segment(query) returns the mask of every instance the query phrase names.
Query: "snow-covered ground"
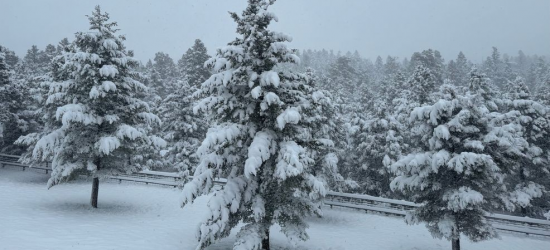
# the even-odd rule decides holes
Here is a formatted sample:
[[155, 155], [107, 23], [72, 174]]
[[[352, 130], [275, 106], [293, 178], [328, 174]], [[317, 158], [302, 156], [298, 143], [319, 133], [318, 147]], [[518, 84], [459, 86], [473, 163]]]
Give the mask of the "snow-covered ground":
[[[183, 209], [179, 207], [179, 189], [128, 183], [102, 182], [100, 186], [99, 209], [90, 209], [89, 202], [91, 183], [80, 182], [58, 185], [47, 191], [46, 184], [48, 176], [40, 173], [7, 167], [0, 170], [0, 249], [12, 250], [87, 249], [99, 250], [110, 249], [140, 249], [187, 250], [196, 248], [195, 231], [197, 225], [205, 214], [206, 199], [202, 198], [192, 205]], [[273, 249], [326, 250], [360, 250], [365, 249], [388, 250], [429, 250], [450, 249], [450, 243], [443, 240], [433, 239], [423, 225], [409, 227], [400, 219], [367, 214], [365, 212], [326, 208], [324, 218], [310, 218], [310, 240], [299, 244], [296, 248], [291, 247], [277, 228], [272, 228]], [[477, 243], [472, 243], [463, 239], [463, 249], [472, 250], [550, 250], [550, 239], [525, 237], [526, 236], [503, 234], [500, 239]], [[230, 237], [208, 249], [215, 250], [230, 249], [234, 238]]]

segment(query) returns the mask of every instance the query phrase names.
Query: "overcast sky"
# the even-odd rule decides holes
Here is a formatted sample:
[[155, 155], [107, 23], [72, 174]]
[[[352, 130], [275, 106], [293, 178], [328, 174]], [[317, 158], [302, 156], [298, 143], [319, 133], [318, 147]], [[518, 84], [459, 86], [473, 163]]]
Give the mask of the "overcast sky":
[[[402, 58], [409, 57], [413, 52], [431, 48], [439, 50], [447, 60], [455, 58], [459, 51], [463, 51], [470, 60], [478, 61], [490, 54], [492, 45], [498, 47], [502, 52], [514, 55], [521, 49], [527, 54], [550, 55], [550, 0], [352, 0], [278, 0], [271, 9], [279, 18], [279, 23], [272, 25], [273, 29], [290, 35], [295, 39], [289, 47], [301, 49], [331, 49], [335, 51], [359, 51], [361, 55], [373, 59], [379, 55], [392, 55]], [[247, 4], [245, 0], [79, 0], [0, 0], [1, 11], [0, 20], [0, 43], [22, 56], [34, 43], [42, 49], [49, 43], [55, 44], [64, 37], [73, 38], [75, 32], [87, 30], [89, 26], [86, 16], [98, 4], [111, 15], [111, 19], [118, 22], [121, 33], [127, 36], [127, 48], [135, 50], [137, 58], [144, 61], [154, 56], [157, 51], [168, 52], [176, 61], [193, 43], [194, 39], [199, 38], [205, 42], [211, 54], [214, 49], [225, 45], [235, 37], [235, 24], [226, 12], [233, 11], [241, 12]]]

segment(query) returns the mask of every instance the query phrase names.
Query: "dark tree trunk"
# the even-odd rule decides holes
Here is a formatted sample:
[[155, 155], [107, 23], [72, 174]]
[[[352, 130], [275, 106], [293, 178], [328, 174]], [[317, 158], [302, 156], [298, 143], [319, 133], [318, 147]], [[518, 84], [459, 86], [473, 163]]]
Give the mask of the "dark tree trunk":
[[460, 250], [460, 238], [456, 238], [458, 239], [452, 239], [452, 250]]
[[[525, 170], [522, 166], [520, 169], [520, 180], [523, 182], [521, 183], [526, 183], [526, 179]], [[521, 207], [520, 209], [521, 215], [525, 217], [526, 215], [527, 217], [527, 209], [525, 207]]]
[[262, 240], [262, 250], [270, 250], [270, 241], [269, 236], [270, 230], [271, 229], [267, 228], [264, 238]]
[[521, 212], [522, 216], [528, 216], [527, 208], [523, 207], [521, 207]]
[[91, 204], [93, 208], [97, 208], [98, 201], [99, 183], [99, 179], [98, 177], [94, 177], [93, 179], [91, 197]]

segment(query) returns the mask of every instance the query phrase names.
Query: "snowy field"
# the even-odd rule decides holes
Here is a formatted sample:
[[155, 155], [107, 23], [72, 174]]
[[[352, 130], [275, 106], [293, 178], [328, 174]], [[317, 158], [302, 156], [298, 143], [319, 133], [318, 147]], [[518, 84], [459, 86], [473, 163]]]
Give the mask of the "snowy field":
[[[143, 249], [186, 250], [196, 248], [195, 228], [205, 213], [206, 198], [202, 198], [192, 205], [183, 209], [179, 207], [179, 190], [163, 187], [126, 183], [104, 182], [100, 183], [99, 209], [90, 209], [89, 202], [91, 183], [81, 182], [60, 185], [48, 190], [46, 188], [47, 175], [8, 167], [0, 170], [0, 249], [13, 250], [34, 250], [91, 249], [95, 250], [114, 249]], [[324, 218], [310, 218], [310, 240], [293, 248], [274, 227], [272, 235], [273, 249], [278, 250], [288, 249], [311, 250], [359, 250], [363, 249], [384, 250], [429, 250], [450, 249], [450, 243], [432, 238], [424, 226], [408, 226], [400, 219], [367, 214], [359, 211], [326, 208]], [[470, 250], [550, 250], [550, 239], [525, 237], [520, 235], [502, 234], [500, 239], [477, 243], [473, 243], [463, 239], [463, 249]], [[231, 248], [234, 237], [230, 237], [208, 249], [226, 250]]]

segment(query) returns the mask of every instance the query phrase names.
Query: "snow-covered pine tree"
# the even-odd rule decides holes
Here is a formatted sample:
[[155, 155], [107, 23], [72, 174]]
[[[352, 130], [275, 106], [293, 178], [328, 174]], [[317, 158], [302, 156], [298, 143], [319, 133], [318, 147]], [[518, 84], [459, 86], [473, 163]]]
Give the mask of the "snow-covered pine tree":
[[[338, 124], [338, 128], [334, 133], [338, 147], [339, 164], [340, 172], [345, 176], [348, 181], [337, 188], [360, 187], [353, 183], [350, 180], [367, 182], [359, 178], [364, 171], [360, 171], [357, 166], [361, 165], [357, 162], [360, 154], [353, 154], [350, 152], [357, 152], [357, 145], [359, 142], [357, 133], [361, 133], [360, 129], [363, 122], [368, 119], [370, 109], [372, 109], [374, 94], [368, 76], [366, 62], [361, 59], [358, 53], [354, 55], [348, 52], [345, 56], [339, 56], [330, 66], [327, 77], [325, 78], [321, 87], [330, 92], [338, 108], [339, 112], [334, 118], [334, 122]], [[380, 59], [379, 66], [382, 75], [383, 73], [383, 63]]]
[[56, 55], [61, 55], [70, 44], [68, 38], [63, 38], [58, 44], [56, 47]]
[[[395, 138], [400, 138], [404, 143], [400, 145], [403, 153], [407, 151], [409, 147], [415, 147], [419, 145], [413, 145], [418, 141], [411, 141], [412, 133], [412, 129], [410, 123], [410, 114], [414, 108], [424, 105], [432, 104], [435, 98], [436, 88], [436, 79], [429, 69], [419, 62], [416, 63], [420, 63], [408, 78], [399, 73], [392, 76], [388, 76], [379, 87], [379, 96], [383, 99], [386, 107], [390, 109], [393, 131], [396, 131]], [[398, 159], [389, 157], [386, 163], [394, 161]], [[389, 119], [391, 117], [382, 118], [383, 119]]]
[[386, 61], [384, 65], [384, 70], [385, 76], [389, 76], [394, 75], [400, 72], [401, 70], [401, 66], [397, 60], [397, 57], [387, 56]]
[[55, 56], [59, 55], [57, 50], [55, 46], [51, 44], [48, 44], [41, 55], [40, 56], [39, 61], [40, 65], [44, 65], [41, 67], [45, 68], [45, 71], [47, 71], [48, 67], [49, 66], [51, 61]]
[[432, 73], [430, 69], [421, 64], [417, 66], [408, 80], [407, 84], [410, 89], [410, 101], [415, 102], [419, 105], [431, 104], [433, 101], [432, 95], [436, 90], [439, 86], [435, 77]]
[[[197, 152], [201, 160], [195, 171], [193, 179], [183, 187], [183, 205], [188, 204], [198, 196], [214, 192], [208, 204], [210, 215], [198, 228], [199, 249], [203, 249], [217, 240], [228, 236], [232, 229], [240, 223], [245, 223], [238, 233], [233, 250], [269, 249], [269, 232], [272, 224], [279, 224], [283, 233], [292, 241], [307, 239], [305, 216], [321, 213], [321, 203], [330, 181], [338, 176], [334, 154], [325, 154], [324, 148], [330, 148], [333, 144], [323, 128], [324, 109], [329, 101], [324, 95], [307, 84], [307, 77], [302, 74], [285, 73], [273, 71], [274, 67], [281, 63], [296, 63], [299, 59], [284, 44], [292, 39], [283, 34], [267, 30], [268, 26], [277, 17], [267, 9], [275, 0], [248, 0], [248, 6], [240, 16], [235, 13], [230, 14], [237, 24], [238, 37], [226, 47], [217, 50], [216, 56], [206, 63], [216, 72], [201, 86], [200, 94], [205, 96], [194, 109], [205, 112], [218, 122], [208, 132]], [[227, 184], [217, 191], [212, 184], [215, 178], [227, 178]]]
[[4, 47], [0, 46], [0, 83], [1, 85], [5, 85], [9, 83], [9, 76], [10, 74], [8, 66], [6, 62], [5, 54], [5, 50]]
[[550, 66], [546, 64], [546, 63], [542, 58], [538, 58], [537, 62], [532, 64], [530, 69], [529, 78], [527, 78], [528, 86], [534, 90], [536, 100], [542, 103], [547, 103], [545, 104], [550, 105]]
[[34, 75], [39, 75], [42, 70], [44, 65], [41, 63], [41, 59], [43, 56], [44, 51], [40, 51], [36, 45], [32, 45], [30, 49], [26, 51], [28, 52], [27, 53], [24, 58], [24, 64], [27, 71], [27, 73], [31, 73]]
[[377, 57], [375, 60], [373, 70], [373, 77], [372, 75], [373, 80], [375, 83], [379, 83], [384, 77], [385, 70], [384, 66], [384, 62], [381, 56], [377, 56]]
[[442, 83], [443, 79], [444, 71], [444, 61], [439, 51], [430, 49], [419, 52], [415, 52], [411, 57], [410, 63], [408, 67], [410, 72], [414, 72], [417, 68], [417, 67], [421, 65], [429, 69], [435, 80], [438, 84]]
[[458, 73], [457, 78], [454, 83], [459, 86], [468, 86], [469, 74], [472, 68], [471, 64], [466, 58], [466, 57], [462, 51], [458, 53], [458, 55], [455, 62], [456, 64], [456, 69]]
[[192, 95], [197, 89], [189, 84], [184, 80], [179, 80], [174, 92], [166, 97], [159, 108], [159, 114], [163, 122], [162, 133], [164, 138], [168, 143], [168, 147], [162, 152], [163, 168], [176, 169], [188, 175], [199, 162], [195, 153], [200, 143], [204, 138], [206, 124], [205, 126], [204, 118], [193, 113], [193, 106], [196, 102]]
[[493, 47], [491, 56], [487, 57], [487, 58], [483, 63], [483, 69], [495, 85], [501, 88], [504, 88], [508, 81], [513, 81], [516, 76], [516, 72], [512, 68], [512, 63], [509, 56], [505, 54], [502, 56], [496, 47]]
[[201, 84], [209, 78], [212, 72], [208, 68], [204, 67], [204, 64], [210, 57], [204, 44], [200, 39], [196, 39], [193, 46], [186, 51], [186, 52], [178, 62], [178, 67], [180, 71], [182, 76], [186, 78], [186, 80], [191, 87], [199, 88]]
[[356, 71], [352, 64], [353, 62], [351, 58], [345, 56], [341, 56], [332, 64], [329, 70], [328, 79], [329, 81], [326, 88], [333, 93], [335, 100], [339, 105], [342, 114], [349, 119], [355, 114], [357, 110], [356, 108], [360, 98], [359, 89], [361, 82]]
[[386, 167], [401, 156], [403, 139], [399, 132], [399, 122], [396, 120], [388, 106], [380, 99], [376, 99], [374, 103], [376, 111], [365, 119], [358, 119], [358, 132], [352, 136], [355, 138], [355, 146], [348, 153], [352, 152], [356, 155], [355, 166], [355, 171], [353, 171], [353, 180], [357, 181], [360, 192], [371, 195], [385, 197], [391, 197], [389, 185], [390, 184], [391, 176]]
[[[48, 98], [50, 94], [50, 88], [53, 83], [67, 81], [70, 77], [70, 72], [62, 70], [62, 68], [65, 63], [65, 58], [61, 56], [62, 52], [76, 53], [74, 46], [70, 44], [60, 44], [58, 46], [59, 56], [52, 58], [49, 66], [49, 70], [44, 76], [37, 78], [41, 81], [39, 83], [38, 104], [35, 111], [39, 125], [37, 129], [23, 136], [20, 136], [15, 143], [19, 145], [27, 147], [26, 151], [22, 153], [21, 162], [30, 166], [47, 167], [49, 163], [54, 159], [52, 154], [46, 157], [38, 158], [33, 157], [33, 153], [36, 145], [39, 140], [49, 134], [57, 130], [62, 124], [60, 120], [56, 119], [57, 108], [65, 105], [64, 100], [60, 99], [52, 99]], [[66, 38], [61, 41], [67, 41]]]
[[462, 77], [458, 70], [457, 64], [453, 61], [455, 60], [450, 60], [447, 66], [446, 75], [446, 80], [450, 81], [456, 85], [461, 85], [457, 82], [459, 82], [461, 77]]
[[[497, 147], [491, 143], [495, 140], [486, 141], [488, 133], [492, 135], [494, 140], [500, 134], [496, 131], [492, 131], [488, 121], [489, 113], [488, 103], [492, 104], [492, 100], [486, 100], [487, 82], [477, 74], [472, 74], [469, 94], [462, 96], [458, 95], [453, 87], [448, 85], [444, 86], [443, 98], [433, 104], [415, 108], [411, 114], [411, 119], [416, 128], [418, 142], [413, 145], [419, 145], [415, 152], [405, 156], [390, 166], [390, 170], [397, 176], [390, 185], [393, 190], [415, 194], [410, 196], [421, 206], [409, 215], [407, 221], [411, 223], [425, 222], [433, 237], [444, 238], [452, 241], [453, 250], [461, 248], [459, 241], [461, 233], [474, 241], [480, 241], [497, 236], [496, 232], [484, 216], [489, 211], [504, 207], [510, 208], [507, 191], [503, 182], [504, 174], [500, 167], [489, 153], [488, 147]], [[509, 148], [498, 148], [503, 151]]]
[[[5, 62], [10, 69], [14, 69], [16, 65], [20, 62], [20, 58], [16, 55], [14, 51], [12, 51], [5, 47], [3, 47], [3, 51], [5, 59]], [[2, 47], [1, 44], [0, 47]]]
[[13, 71], [11, 70], [6, 62], [6, 49], [0, 46], [0, 152], [7, 153], [19, 154], [21, 149], [14, 145], [13, 144], [16, 139], [25, 132], [27, 128], [26, 123], [21, 117], [21, 113], [24, 109], [23, 105], [24, 101], [25, 90], [19, 81], [13, 81]]
[[63, 53], [63, 64], [57, 73], [62, 76], [60, 81], [50, 82], [49, 95], [45, 105], [56, 105], [55, 119], [62, 124], [55, 130], [39, 139], [34, 146], [33, 158], [38, 161], [52, 159], [52, 173], [48, 183], [48, 188], [70, 179], [78, 174], [88, 174], [93, 176], [93, 182], [91, 202], [93, 207], [97, 207], [99, 177], [119, 173], [128, 173], [140, 170], [135, 165], [131, 165], [132, 156], [136, 149], [145, 144], [162, 144], [162, 139], [149, 135], [143, 124], [148, 123], [159, 123], [160, 119], [149, 111], [148, 105], [136, 97], [146, 86], [135, 80], [133, 68], [138, 65], [138, 61], [128, 56], [123, 44], [124, 36], [116, 36], [116, 22], [109, 22], [109, 14], [101, 12], [98, 5], [89, 17], [90, 31], [76, 33], [73, 50]]
[[340, 169], [340, 157], [346, 154], [345, 138], [347, 135], [345, 128], [344, 122], [332, 100], [332, 94], [328, 91], [318, 87], [319, 78], [313, 69], [307, 68], [305, 73], [307, 86], [306, 91], [306, 95], [314, 105], [304, 106], [302, 111], [304, 120], [308, 124], [309, 130], [307, 134], [311, 133], [318, 138], [325, 138], [319, 144], [311, 146], [316, 148], [317, 154], [326, 157], [317, 157], [315, 166], [322, 167], [315, 172], [319, 175], [325, 175], [324, 179], [327, 183], [330, 190], [342, 190], [357, 186], [357, 183], [350, 178], [346, 178], [342, 177]]
[[0, 46], [0, 152], [9, 144], [6, 140], [8, 129], [9, 124], [13, 118], [12, 114], [14, 103], [10, 100], [18, 94], [14, 95], [10, 81], [10, 72], [7, 64], [5, 59], [5, 55], [4, 48]]
[[[158, 102], [162, 100], [169, 94], [173, 92], [175, 84], [177, 80], [178, 74], [176, 67], [176, 65], [173, 60], [168, 54], [161, 52], [157, 52], [151, 65], [153, 67], [147, 68], [150, 70], [149, 73], [150, 82], [149, 86], [155, 94], [159, 96]], [[156, 106], [160, 105], [159, 103], [155, 103]]]
[[534, 95], [534, 99], [547, 106], [550, 106], [550, 71], [546, 76], [544, 80], [540, 83], [536, 89], [536, 94]]
[[[520, 207], [520, 211], [523, 216], [541, 216], [545, 211], [540, 207], [546, 207], [548, 198], [545, 192], [550, 189], [550, 169], [548, 166], [550, 159], [550, 144], [547, 139], [550, 135], [550, 119], [548, 107], [536, 101], [532, 100], [529, 89], [521, 77], [517, 77], [515, 81], [508, 82], [503, 102], [509, 118], [500, 122], [507, 123], [514, 123], [521, 126], [521, 131], [522, 143], [515, 143], [522, 146], [522, 152], [517, 154], [508, 164], [510, 172], [506, 181], [512, 194], [511, 200]], [[540, 199], [545, 195], [546, 199]]]
[[[357, 182], [357, 189], [352, 192], [359, 192], [371, 195], [389, 197], [392, 195], [390, 191], [389, 186], [391, 176], [387, 170], [387, 166], [400, 157], [402, 150], [406, 145], [401, 134], [403, 124], [397, 119], [395, 101], [399, 102], [405, 88], [405, 80], [401, 74], [397, 73], [386, 76], [379, 84], [376, 92], [372, 93], [365, 91], [360, 92], [362, 96], [360, 103], [361, 108], [357, 109], [361, 113], [354, 116], [350, 123], [352, 125], [349, 131], [347, 149], [341, 157], [341, 173]], [[372, 91], [372, 86], [365, 86]]]
[[[41, 129], [40, 119], [39, 117], [40, 113], [36, 112], [39, 108], [39, 104], [41, 96], [40, 93], [41, 90], [40, 83], [48, 70], [49, 60], [51, 55], [43, 51], [39, 50], [37, 46], [33, 45], [27, 52], [23, 60], [15, 65], [13, 76], [11, 80], [13, 84], [18, 86], [20, 95], [21, 95], [27, 98], [22, 98], [17, 102], [20, 109], [18, 113], [18, 122], [20, 130], [19, 133], [11, 132], [11, 142], [13, 142], [22, 135], [35, 132]], [[20, 154], [24, 152], [24, 147], [18, 146], [12, 146], [11, 154]], [[48, 53], [52, 53], [52, 46], [47, 46]]]

